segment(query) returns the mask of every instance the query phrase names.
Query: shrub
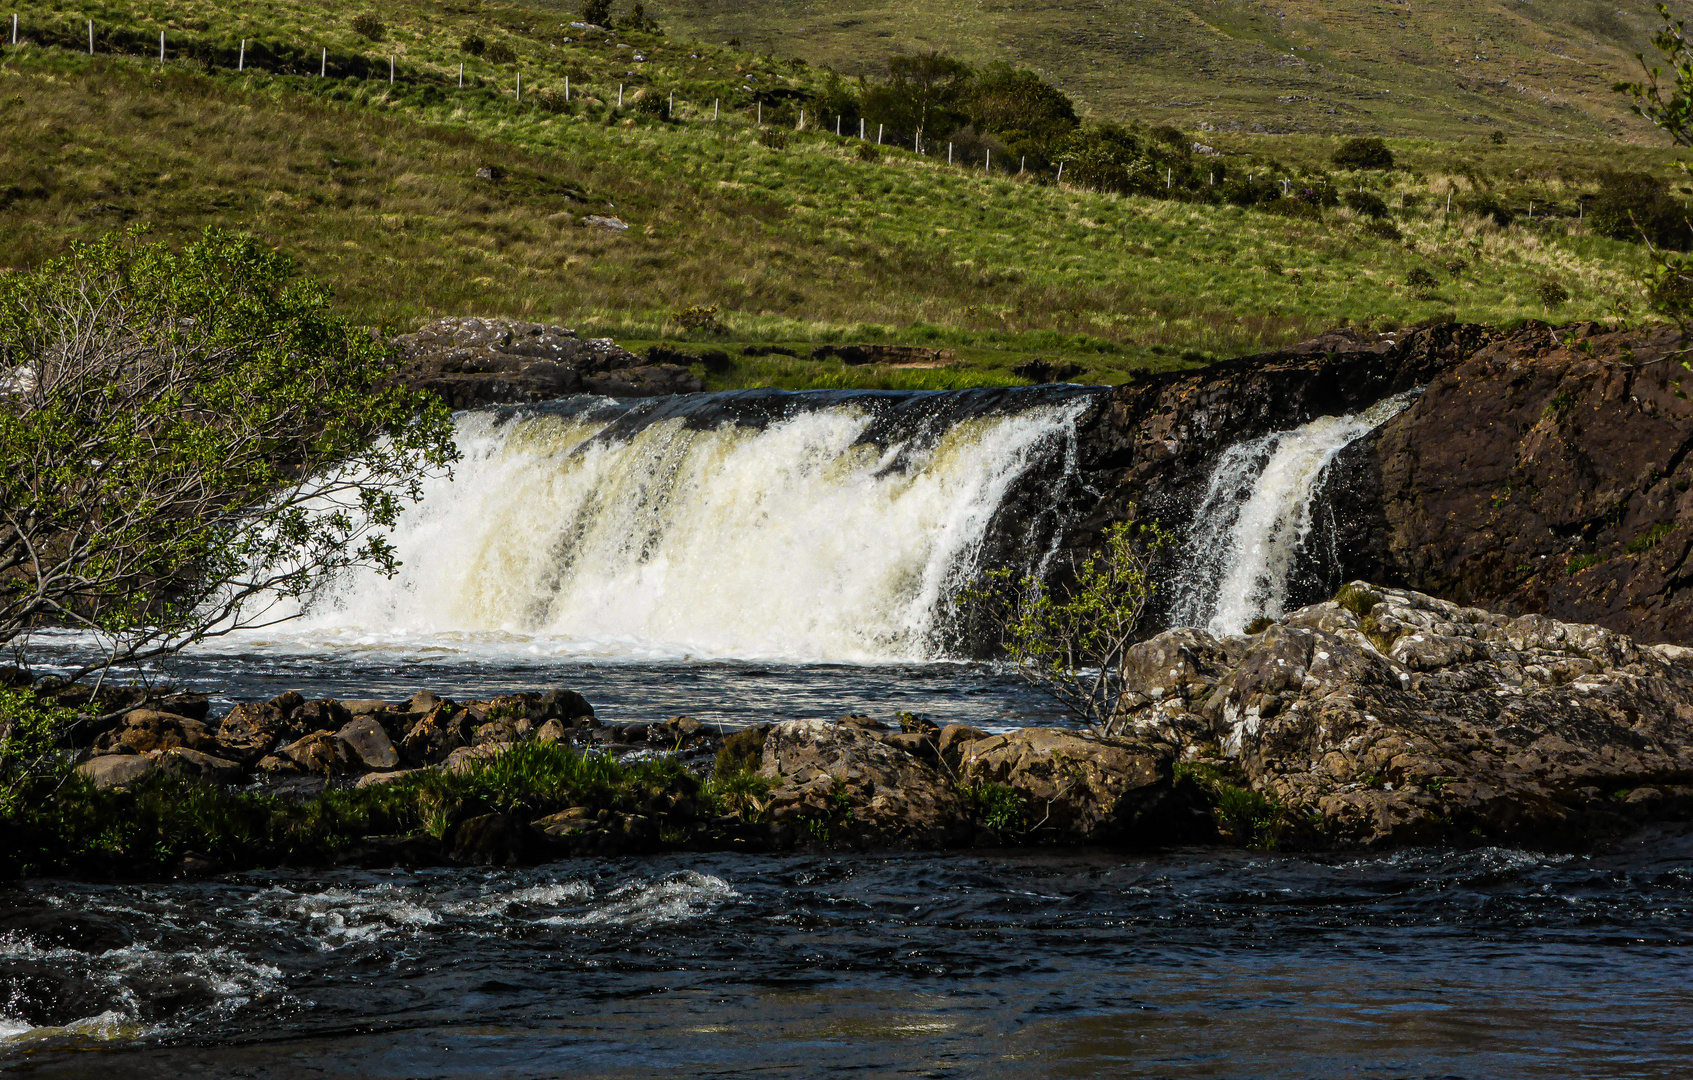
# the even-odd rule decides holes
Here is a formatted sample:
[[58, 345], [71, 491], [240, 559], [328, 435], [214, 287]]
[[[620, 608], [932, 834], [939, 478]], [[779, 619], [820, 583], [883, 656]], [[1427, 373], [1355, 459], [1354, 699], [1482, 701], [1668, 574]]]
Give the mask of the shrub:
[[732, 776], [756, 772], [761, 765], [766, 733], [763, 728], [751, 727], [736, 732], [725, 739], [714, 760], [713, 780], [721, 780]]
[[1025, 822], [1026, 797], [1010, 786], [992, 782], [982, 782], [961, 789], [968, 813], [986, 828], [997, 833], [1020, 830]]
[[485, 58], [491, 62], [498, 64], [509, 64], [515, 62], [517, 58], [516, 50], [508, 43], [503, 41], [497, 41], [488, 45], [484, 53]]
[[1382, 220], [1372, 220], [1364, 224], [1365, 231], [1386, 240], [1398, 241], [1404, 238], [1401, 231], [1392, 221], [1384, 219]]
[[763, 146], [772, 150], [784, 150], [789, 144], [789, 136], [787, 132], [779, 128], [764, 128], [760, 134], [760, 141]]
[[351, 25], [355, 32], [372, 41], [379, 41], [385, 36], [386, 28], [378, 16], [370, 12], [364, 12], [354, 17]]
[[1608, 172], [1601, 175], [1599, 192], [1586, 216], [1593, 230], [1601, 235], [1617, 239], [1639, 241], [1643, 236], [1656, 246], [1685, 251], [1690, 245], [1691, 232], [1687, 219], [1687, 209], [1670, 194], [1665, 181], [1643, 173], [1624, 173]]
[[597, 26], [606, 26], [610, 24], [611, 18], [611, 5], [610, 0], [584, 0], [580, 10], [581, 19], [585, 22]]
[[460, 47], [462, 51], [470, 55], [477, 56], [483, 55], [487, 48], [487, 43], [485, 39], [476, 33], [470, 33], [461, 40]]
[[668, 95], [662, 95], [656, 92], [644, 93], [635, 100], [634, 104], [636, 111], [642, 114], [658, 118], [668, 118], [669, 112]]
[[1507, 227], [1514, 222], [1514, 212], [1502, 202], [1497, 194], [1489, 192], [1468, 197], [1460, 201], [1460, 208], [1470, 213], [1490, 218], [1499, 228]]
[[1568, 301], [1570, 297], [1568, 290], [1559, 282], [1553, 279], [1546, 279], [1539, 282], [1536, 287], [1537, 294], [1545, 306], [1549, 308], [1556, 308]]
[[[660, 33], [660, 27], [656, 20], [648, 16], [642, 3], [636, 2], [631, 7], [628, 15], [623, 24], [627, 29], [648, 33]], [[803, 61], [798, 62], [803, 65]]]
[[1346, 141], [1334, 154], [1332, 160], [1337, 167], [1357, 170], [1374, 169], [1392, 169], [1395, 162], [1393, 154], [1380, 138], [1354, 138]]
[[1415, 267], [1406, 275], [1406, 283], [1409, 287], [1418, 292], [1426, 292], [1437, 287], [1439, 282], [1433, 273], [1422, 267]]
[[1191, 152], [1191, 142], [1183, 131], [1171, 125], [1160, 125], [1152, 128], [1149, 133], [1151, 138], [1174, 148], [1185, 154]]
[[1354, 583], [1348, 583], [1338, 592], [1334, 599], [1339, 606], [1360, 618], [1367, 616], [1383, 599], [1380, 594]]
[[1348, 207], [1368, 218], [1377, 219], [1389, 217], [1389, 209], [1386, 203], [1380, 196], [1370, 192], [1354, 191], [1346, 193], [1343, 200]]
[[1444, 269], [1456, 278], [1467, 270], [1469, 265], [1465, 259], [1461, 258], [1454, 258], [1444, 263]]
[[1491, 132], [1490, 139], [1494, 145], [1505, 145], [1507, 141], [1506, 134], [1501, 130], [1496, 129]]
[[718, 308], [714, 306], [705, 306], [693, 305], [675, 314], [675, 321], [685, 330], [697, 330], [713, 333], [722, 333], [724, 328], [717, 318]]
[[881, 156], [880, 150], [875, 145], [868, 142], [860, 142], [857, 148], [857, 156], [859, 160], [867, 162], [875, 162], [880, 160]]

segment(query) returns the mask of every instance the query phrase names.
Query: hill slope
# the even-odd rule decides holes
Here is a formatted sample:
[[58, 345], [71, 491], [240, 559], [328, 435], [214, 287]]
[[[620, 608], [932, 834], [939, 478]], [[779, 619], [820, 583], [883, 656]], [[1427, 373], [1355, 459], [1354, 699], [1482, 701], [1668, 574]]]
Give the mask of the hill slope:
[[[1399, 142], [1400, 172], [1336, 174], [1336, 185], [1379, 193], [1392, 219], [1372, 224], [1342, 206], [1307, 215], [1073, 190], [1040, 176], [989, 175], [886, 147], [866, 161], [856, 139], [757, 125], [761, 110], [804, 108], [819, 76], [786, 62], [672, 36], [578, 31], [562, 9], [490, 2], [447, 6], [395, 0], [376, 39], [354, 32], [351, 13], [321, 0], [259, 0], [236, 13], [208, 0], [182, 0], [165, 15], [152, 5], [24, 15], [22, 44], [0, 54], [0, 267], [33, 266], [75, 240], [139, 222], [174, 240], [209, 225], [253, 231], [325, 279], [361, 318], [405, 328], [442, 314], [504, 314], [577, 326], [639, 347], [665, 336], [719, 346], [784, 343], [803, 357], [817, 341], [888, 340], [953, 348], [960, 364], [947, 370], [875, 371], [773, 357], [713, 374], [713, 384], [948, 386], [1010, 380], [1010, 366], [1033, 355], [1080, 364], [1087, 378], [1117, 382], [1134, 368], [1175, 366], [1287, 343], [1342, 321], [1403, 326], [1447, 311], [1471, 321], [1600, 317], [1642, 302], [1640, 248], [1589, 234], [1579, 203], [1600, 164], [1663, 169], [1665, 152], [1642, 149]], [[1302, 183], [1334, 149], [1328, 138], [1242, 135], [1216, 139], [1231, 169]], [[723, 334], [684, 330], [675, 315], [691, 305], [717, 306]], [[1512, 225], [1465, 209], [1481, 192], [1518, 209]], [[86, 54], [86, 18], [96, 18], [96, 56]], [[1548, 307], [1549, 283], [1573, 298]], [[628, 229], [597, 227], [594, 217], [617, 217]]]
[[1000, 59], [1039, 70], [1097, 116], [1264, 132], [1378, 133], [1452, 138], [1500, 129], [1515, 135], [1646, 138], [1648, 130], [1609, 90], [1619, 78], [1633, 78], [1659, 18], [1643, 0], [1274, 0], [862, 0], [657, 0], [649, 6], [674, 30], [716, 41], [739, 37], [747, 47], [828, 65], [851, 74], [880, 73], [886, 53], [931, 48], [945, 49], [977, 64]]

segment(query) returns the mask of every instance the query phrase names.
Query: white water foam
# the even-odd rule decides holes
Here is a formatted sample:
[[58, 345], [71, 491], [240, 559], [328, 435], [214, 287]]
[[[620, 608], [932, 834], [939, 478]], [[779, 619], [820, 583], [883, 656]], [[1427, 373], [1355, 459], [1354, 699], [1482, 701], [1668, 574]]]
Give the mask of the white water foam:
[[232, 635], [224, 648], [321, 649], [651, 659], [698, 657], [807, 661], [878, 662], [930, 659], [943, 602], [971, 571], [991, 519], [1010, 485], [1069, 432], [1086, 403], [1076, 400], [954, 423], [937, 437], [882, 445], [861, 439], [875, 416], [851, 402], [798, 413], [759, 429], [726, 424], [701, 431], [678, 419], [658, 420], [623, 440], [592, 439], [609, 421], [543, 414], [502, 422], [495, 413], [467, 413], [459, 418], [458, 443], [464, 455], [453, 479], [431, 482], [421, 503], [405, 512], [393, 539], [406, 565], [393, 580], [362, 572], [315, 599], [301, 619], [276, 629]]
[[1284, 613], [1290, 575], [1313, 523], [1312, 502], [1323, 473], [1339, 452], [1408, 407], [1410, 394], [1390, 397], [1355, 415], [1321, 417], [1292, 430], [1270, 434], [1228, 447], [1215, 466], [1184, 545], [1182, 565], [1173, 584], [1172, 624], [1203, 627], [1216, 634], [1238, 634], [1258, 616], [1278, 617]]
[[708, 915], [726, 903], [739, 899], [741, 895], [722, 878], [693, 871], [685, 871], [653, 881], [633, 883], [613, 890], [593, 909], [578, 917], [559, 916], [538, 920], [545, 924], [564, 926], [575, 925], [614, 925], [640, 928], [684, 922]]

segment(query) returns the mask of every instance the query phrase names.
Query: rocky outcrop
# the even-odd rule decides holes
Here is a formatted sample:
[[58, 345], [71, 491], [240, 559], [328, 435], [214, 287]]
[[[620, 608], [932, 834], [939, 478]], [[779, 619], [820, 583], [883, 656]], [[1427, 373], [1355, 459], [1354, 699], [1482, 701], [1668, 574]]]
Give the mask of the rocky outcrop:
[[1382, 539], [1381, 570], [1362, 572], [1455, 601], [1600, 625], [1648, 640], [1693, 644], [1693, 403], [1693, 377], [1682, 363], [1686, 346], [1672, 328], [1627, 332], [1587, 324], [1556, 329], [1537, 325], [1497, 338], [1455, 367], [1435, 375], [1411, 409], [1386, 425], [1368, 449], [1381, 500], [1372, 528]]
[[1022, 829], [1034, 835], [1042, 831], [1078, 841], [1164, 843], [1170, 839], [1158, 829], [1166, 823], [1155, 818], [1170, 790], [1172, 755], [1151, 745], [1100, 737], [1090, 732], [1055, 729], [1025, 729], [965, 742], [958, 749], [956, 771], [965, 785], [999, 784], [1016, 793], [1022, 801]]
[[687, 367], [671, 364], [653, 364], [615, 345], [610, 339], [580, 340], [573, 329], [508, 319], [459, 317], [440, 319], [392, 342], [398, 350], [403, 378], [416, 387], [436, 393], [455, 409], [493, 404], [539, 402], [581, 392], [616, 397], [648, 397], [699, 391], [703, 384]]
[[1670, 645], [1644, 646], [1600, 627], [1562, 623], [1540, 616], [1504, 616], [1414, 593], [1354, 583], [1336, 600], [1300, 609], [1256, 635], [1223, 639], [1193, 629], [1165, 633], [1135, 647], [1129, 670], [1135, 692], [1121, 718], [1123, 729], [1184, 759], [1235, 761], [1250, 788], [1315, 829], [1324, 842], [1343, 846], [1485, 839], [1520, 841], [1572, 839], [1650, 818], [1693, 812], [1693, 651]]

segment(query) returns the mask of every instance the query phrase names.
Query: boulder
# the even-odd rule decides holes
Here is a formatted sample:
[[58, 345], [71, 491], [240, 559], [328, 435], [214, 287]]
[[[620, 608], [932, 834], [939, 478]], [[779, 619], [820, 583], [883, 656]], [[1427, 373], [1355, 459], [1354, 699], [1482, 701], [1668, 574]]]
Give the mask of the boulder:
[[542, 845], [556, 853], [577, 856], [610, 856], [654, 850], [660, 839], [657, 823], [647, 816], [602, 810], [596, 812], [584, 807], [575, 807], [531, 822], [532, 833]]
[[[412, 764], [436, 764], [444, 761], [451, 752], [467, 744], [465, 723], [469, 716], [468, 711], [457, 707], [450, 702], [441, 702], [432, 707], [414, 723], [403, 739], [402, 750], [405, 760]], [[419, 699], [413, 698], [413, 705], [417, 704]]]
[[464, 865], [513, 865], [525, 861], [529, 835], [519, 820], [507, 814], [488, 814], [467, 819], [460, 823], [453, 832], [449, 850], [452, 861]]
[[226, 785], [238, 783], [242, 778], [244, 770], [239, 763], [210, 755], [184, 747], [177, 747], [160, 752], [157, 766], [163, 771], [213, 784]]
[[340, 703], [346, 710], [349, 716], [354, 717], [364, 716], [384, 712], [389, 709], [389, 705], [386, 701], [378, 699], [357, 699], [353, 700], [344, 700]]
[[387, 733], [379, 723], [367, 713], [351, 719], [337, 731], [337, 737], [346, 743], [367, 768], [379, 770], [391, 770], [399, 764], [399, 756]]
[[1302, 608], [1256, 636], [1207, 644], [1199, 631], [1180, 631], [1154, 638], [1144, 646], [1171, 655], [1185, 649], [1211, 658], [1192, 668], [1185, 692], [1152, 699], [1153, 685], [1142, 683], [1122, 725], [1131, 732], [1185, 740], [1185, 755], [1235, 758], [1251, 788], [1276, 801], [1293, 817], [1317, 821], [1330, 842], [1345, 845], [1398, 844], [1478, 836], [1509, 841], [1561, 840], [1660, 814], [1685, 813], [1684, 800], [1626, 802], [1640, 788], [1677, 788], [1693, 776], [1693, 670], [1684, 649], [1641, 646], [1613, 631], [1530, 615], [1513, 618], [1419, 594], [1356, 583], [1335, 600]]
[[774, 725], [765, 738], [760, 773], [779, 782], [770, 799], [773, 819], [812, 821], [836, 838], [931, 847], [963, 842], [971, 835], [961, 798], [941, 772], [924, 761], [884, 743], [871, 732], [854, 724], [798, 719]]
[[940, 756], [950, 764], [955, 765], [958, 752], [967, 743], [990, 737], [987, 732], [963, 724], [949, 724], [942, 728], [937, 739], [937, 750]]
[[80, 764], [75, 770], [99, 790], [126, 790], [159, 771], [160, 765], [158, 752], [141, 754], [110, 754], [94, 757]]
[[218, 741], [228, 756], [238, 760], [251, 761], [263, 756], [280, 742], [292, 740], [306, 734], [274, 703], [242, 703], [234, 707], [223, 719], [218, 728]]
[[582, 392], [610, 394], [614, 396], [645, 396], [686, 391], [678, 387], [700, 388], [686, 367], [651, 365], [607, 339], [582, 340], [569, 328], [508, 319], [459, 317], [440, 319], [393, 341], [400, 354], [403, 375], [412, 386], [435, 393], [456, 409], [490, 404], [536, 402]]
[[965, 784], [1001, 784], [1023, 795], [1025, 824], [1033, 835], [1055, 835], [1074, 840], [1156, 842], [1164, 838], [1151, 831], [1148, 814], [1162, 805], [1171, 786], [1172, 760], [1160, 749], [1126, 740], [1103, 738], [1089, 732], [1039, 728], [1020, 730], [970, 741], [958, 747], [958, 773]]
[[339, 776], [363, 770], [363, 765], [350, 745], [331, 731], [324, 730], [312, 733], [278, 750], [276, 756], [291, 762], [303, 772], [328, 776]]
[[201, 749], [212, 747], [216, 742], [204, 723], [182, 716], [153, 709], [139, 709], [126, 714], [120, 727], [108, 732], [97, 741], [97, 748], [104, 750], [123, 749], [136, 754], [177, 747]]

